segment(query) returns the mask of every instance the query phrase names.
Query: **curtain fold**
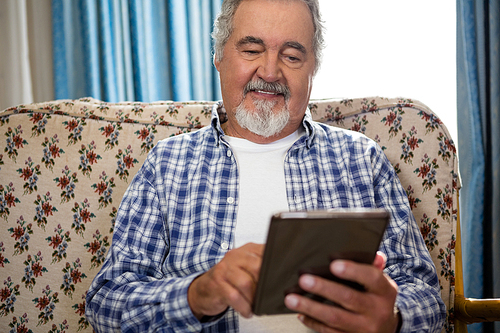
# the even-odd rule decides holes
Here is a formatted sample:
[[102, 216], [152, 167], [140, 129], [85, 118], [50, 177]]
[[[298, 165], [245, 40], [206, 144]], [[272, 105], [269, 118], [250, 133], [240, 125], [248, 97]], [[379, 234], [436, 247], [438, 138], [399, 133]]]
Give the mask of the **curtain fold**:
[[52, 68], [52, 56], [51, 37], [52, 33], [50, 4], [52, 0], [0, 0], [0, 58], [0, 110], [16, 105], [50, 100], [54, 99]]
[[126, 0], [52, 0], [54, 71], [55, 98], [78, 98], [88, 96], [111, 102], [125, 101], [123, 100], [150, 102], [158, 100], [214, 100], [220, 98], [217, 73], [212, 63], [211, 38], [212, 22], [220, 7], [221, 0]]
[[[460, 199], [464, 265], [465, 296], [483, 298], [500, 297], [500, 121], [500, 19], [500, 3], [495, 0], [457, 0], [457, 26], [458, 132], [458, 142], [462, 182], [461, 201]], [[493, 332], [495, 327], [499, 333], [500, 328], [498, 324], [470, 325], [469, 332]]]
[[[21, 101], [28, 103], [33, 102], [33, 96], [31, 74], [31, 70], [29, 64], [29, 50], [27, 16], [28, 9], [25, 1], [8, 0], [0, 3], [0, 31], [13, 31], [13, 34], [0, 33], [0, 42], [2, 46], [0, 50], [0, 60], [4, 63], [10, 63], [11, 66], [1, 68], [0, 73], [0, 105], [2, 108], [14, 105], [14, 103]], [[17, 77], [19, 79], [7, 81], [7, 78]]]

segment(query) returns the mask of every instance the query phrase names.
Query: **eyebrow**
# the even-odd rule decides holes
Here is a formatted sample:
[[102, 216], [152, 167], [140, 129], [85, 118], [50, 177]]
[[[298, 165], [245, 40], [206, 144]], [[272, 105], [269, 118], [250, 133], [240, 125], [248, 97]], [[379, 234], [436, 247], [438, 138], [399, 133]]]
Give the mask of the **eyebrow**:
[[302, 44], [298, 42], [290, 41], [285, 43], [285, 46], [296, 49], [297, 50], [303, 54], [307, 54], [306, 49]]
[[252, 36], [247, 36], [245, 37], [244, 37], [237, 42], [237, 47], [240, 47], [249, 44], [255, 44], [264, 45], [264, 41], [262, 39]]
[[[264, 46], [265, 45], [264, 41], [260, 38], [252, 36], [247, 36], [240, 39], [237, 43], [237, 47], [240, 47], [249, 44], [256, 44]], [[289, 47], [297, 50], [303, 54], [307, 53], [306, 49], [301, 43], [293, 41], [291, 41], [284, 43], [284, 47]]]

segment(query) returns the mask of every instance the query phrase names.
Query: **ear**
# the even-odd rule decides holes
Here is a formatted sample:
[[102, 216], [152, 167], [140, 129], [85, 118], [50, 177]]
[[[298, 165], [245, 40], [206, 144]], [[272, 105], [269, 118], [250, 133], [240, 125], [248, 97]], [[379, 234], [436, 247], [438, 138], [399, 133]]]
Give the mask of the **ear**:
[[217, 71], [221, 72], [220, 71], [220, 61], [216, 55], [214, 53], [213, 60], [214, 66], [216, 67]]

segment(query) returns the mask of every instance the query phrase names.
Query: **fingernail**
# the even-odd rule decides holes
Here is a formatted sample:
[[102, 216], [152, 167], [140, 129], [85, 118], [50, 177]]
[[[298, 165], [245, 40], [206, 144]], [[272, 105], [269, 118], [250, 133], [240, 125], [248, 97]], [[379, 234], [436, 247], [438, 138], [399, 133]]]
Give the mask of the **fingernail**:
[[314, 278], [310, 275], [306, 275], [308, 274], [301, 276], [300, 281], [303, 286], [304, 287], [309, 289], [314, 287], [315, 283], [315, 282]]
[[305, 319], [305, 318], [303, 314], [299, 314], [298, 316], [298, 320], [302, 322], [303, 324]]
[[289, 308], [296, 308], [299, 302], [298, 298], [295, 296], [291, 295], [287, 295], [285, 298], [285, 305]]
[[341, 275], [345, 272], [346, 268], [345, 262], [341, 261], [334, 261], [331, 265], [331, 267], [332, 273], [336, 274]]

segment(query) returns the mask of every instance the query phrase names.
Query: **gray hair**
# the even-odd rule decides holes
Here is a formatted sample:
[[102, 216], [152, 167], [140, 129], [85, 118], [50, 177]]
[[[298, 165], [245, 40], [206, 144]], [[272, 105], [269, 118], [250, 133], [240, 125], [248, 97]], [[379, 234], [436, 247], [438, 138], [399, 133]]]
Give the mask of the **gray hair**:
[[[221, 60], [223, 56], [223, 50], [233, 31], [233, 20], [237, 9], [243, 0], [224, 0], [221, 7], [221, 10], [214, 23], [214, 29], [212, 33], [212, 37], [214, 42], [214, 54], [217, 60]], [[321, 63], [322, 49], [324, 48], [323, 25], [320, 13], [318, 0], [297, 0], [301, 1], [308, 6], [312, 16], [314, 29], [313, 48], [316, 63], [315, 68], [315, 74], [319, 68]]]

